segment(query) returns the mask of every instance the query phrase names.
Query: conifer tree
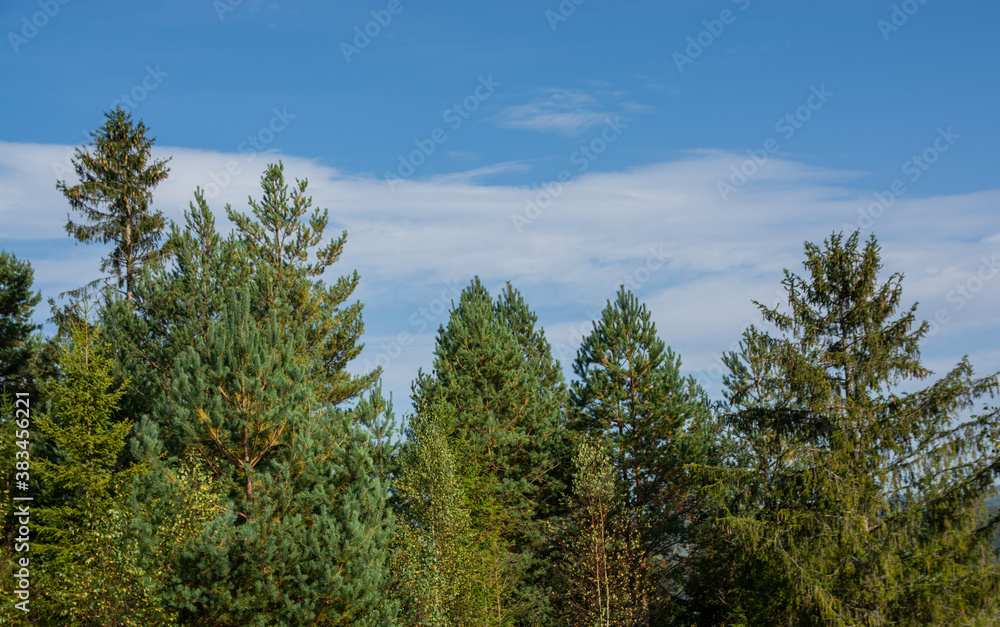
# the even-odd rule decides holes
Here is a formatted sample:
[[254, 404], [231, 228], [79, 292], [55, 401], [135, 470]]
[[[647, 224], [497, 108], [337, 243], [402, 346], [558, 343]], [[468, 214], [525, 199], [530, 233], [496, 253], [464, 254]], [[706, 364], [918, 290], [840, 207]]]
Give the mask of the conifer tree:
[[[206, 336], [210, 324], [220, 317], [223, 295], [252, 281], [252, 273], [241, 245], [233, 236], [223, 237], [216, 229], [214, 216], [205, 200], [203, 191], [199, 189], [185, 216], [184, 226], [173, 224], [162, 250], [168, 263], [153, 269], [143, 268], [144, 279], [137, 283], [132, 305], [121, 299], [111, 299], [102, 311], [102, 321], [110, 339], [118, 376], [133, 381], [122, 401], [123, 412], [136, 417], [141, 429], [142, 417], [154, 415], [157, 404], [166, 398], [174, 382], [174, 365], [176, 358]], [[180, 440], [172, 420], [158, 425], [157, 433], [172, 454], [179, 454]]]
[[[589, 335], [583, 339], [573, 369], [579, 379], [570, 390], [575, 413], [570, 427], [592, 439], [607, 439], [615, 469], [624, 488], [624, 508], [634, 513], [631, 532], [642, 539], [641, 569], [652, 581], [661, 580], [673, 586], [680, 574], [670, 572], [678, 567], [689, 538], [688, 525], [699, 512], [695, 495], [696, 485], [683, 468], [685, 464], [700, 460], [712, 447], [704, 425], [710, 417], [702, 389], [691, 377], [682, 378], [679, 373], [680, 361], [658, 336], [649, 311], [622, 285], [614, 302], [609, 301]], [[668, 602], [671, 589], [661, 590], [659, 602], [647, 595], [643, 599], [645, 621]]]
[[227, 294], [220, 319], [212, 322], [198, 346], [176, 358], [173, 393], [158, 411], [172, 415], [189, 453], [206, 462], [215, 475], [227, 481], [230, 487], [226, 505], [179, 554], [170, 605], [178, 609], [181, 621], [220, 625], [309, 625], [324, 624], [389, 625], [396, 614], [387, 594], [392, 517], [385, 504], [386, 492], [372, 460], [369, 437], [354, 426], [349, 412], [314, 412], [312, 389], [295, 357], [302, 345], [301, 332], [289, 334], [275, 311], [268, 311], [266, 286]]
[[747, 457], [740, 468], [719, 469], [716, 475], [732, 492], [729, 515], [719, 520], [743, 551], [742, 563], [755, 562], [788, 587], [783, 606], [772, 608], [772, 620], [800, 624], [848, 625], [989, 623], [997, 618], [996, 595], [1000, 577], [991, 543], [998, 520], [984, 512], [1000, 464], [995, 445], [1000, 434], [1000, 417], [994, 407], [963, 421], [958, 413], [978, 405], [984, 394], [996, 391], [997, 377], [975, 378], [967, 358], [929, 387], [905, 393], [899, 385], [931, 375], [920, 362], [919, 343], [928, 330], [927, 323], [916, 325], [916, 304], [899, 314], [902, 275], [897, 273], [880, 283], [879, 248], [874, 236], [861, 248], [857, 231], [848, 237], [834, 233], [821, 247], [807, 242], [804, 278], [787, 271], [783, 283], [788, 293], [788, 308], [784, 311], [757, 303], [766, 321], [777, 327], [774, 335], [752, 327], [745, 332], [741, 353], [729, 356], [728, 396], [734, 411], [727, 419]]
[[17, 259], [13, 254], [0, 250], [0, 392], [5, 391], [14, 394], [15, 388], [22, 389], [27, 383], [28, 364], [32, 350], [31, 343], [31, 334], [41, 326], [31, 323], [32, 311], [41, 299], [40, 292], [32, 292], [33, 270], [29, 262]]
[[490, 499], [510, 515], [510, 546], [520, 581], [513, 603], [523, 608], [517, 614], [520, 622], [545, 622], [550, 614], [546, 579], [547, 541], [544, 519], [555, 514], [563, 484], [556, 470], [567, 461], [565, 434], [561, 431], [565, 392], [558, 366], [551, 357], [541, 329], [535, 329], [536, 318], [511, 286], [496, 304], [477, 278], [464, 290], [451, 312], [447, 328], [439, 329], [432, 375], [420, 373], [414, 384], [414, 403], [418, 414], [440, 405], [444, 432], [463, 464], [475, 464], [483, 470], [477, 489], [488, 489]]
[[[324, 231], [328, 223], [328, 210], [315, 209], [309, 214], [313, 199], [306, 195], [308, 180], [297, 180], [291, 188], [285, 181], [283, 163], [268, 165], [261, 178], [262, 196], [261, 201], [249, 200], [254, 219], [227, 206], [227, 214], [236, 226], [257, 280], [266, 278], [271, 286], [270, 302], [284, 301], [290, 306], [285, 324], [303, 329], [305, 336], [305, 350], [312, 360], [307, 366], [307, 373], [316, 390], [316, 398], [324, 406], [335, 406], [359, 396], [373, 385], [379, 376], [379, 370], [353, 378], [346, 370], [347, 363], [361, 352], [363, 345], [358, 342], [363, 331], [362, 305], [359, 301], [341, 308], [360, 282], [357, 272], [341, 277], [328, 287], [319, 277], [339, 259], [346, 241], [347, 231], [323, 245]], [[309, 260], [311, 251], [316, 261]]]
[[35, 427], [44, 446], [36, 446], [33, 452], [52, 451], [46, 455], [33, 455], [32, 468], [42, 487], [35, 522], [38, 535], [32, 549], [39, 552], [39, 589], [43, 590], [42, 603], [53, 624], [111, 624], [124, 617], [148, 620], [163, 616], [154, 602], [138, 584], [143, 575], [136, 544], [129, 539], [124, 503], [130, 480], [141, 468], [121, 469], [119, 462], [132, 422], [114, 422], [115, 406], [125, 390], [116, 387], [98, 328], [83, 324], [73, 327], [70, 343], [62, 348], [59, 360], [59, 377], [42, 385], [51, 403], [48, 411], [35, 413]]
[[68, 217], [66, 232], [82, 243], [98, 242], [114, 244], [109, 256], [102, 259], [101, 271], [110, 271], [127, 300], [131, 304], [137, 277], [142, 266], [156, 259], [158, 242], [164, 223], [162, 212], [150, 210], [152, 190], [168, 176], [167, 160], [151, 160], [151, 148], [156, 138], [147, 137], [148, 128], [140, 121], [135, 125], [130, 114], [119, 106], [105, 114], [106, 121], [100, 129], [91, 133], [93, 151], [78, 148], [71, 162], [80, 181], [71, 187], [61, 180], [56, 185], [69, 202], [72, 209], [81, 213], [86, 222], [78, 223]]

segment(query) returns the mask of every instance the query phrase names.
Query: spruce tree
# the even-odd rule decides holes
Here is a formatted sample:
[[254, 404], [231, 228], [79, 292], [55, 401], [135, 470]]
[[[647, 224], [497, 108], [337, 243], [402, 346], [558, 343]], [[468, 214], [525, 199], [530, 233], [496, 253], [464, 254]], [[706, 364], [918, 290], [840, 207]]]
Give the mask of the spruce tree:
[[690, 377], [679, 376], [680, 361], [658, 336], [649, 310], [622, 286], [613, 302], [609, 301], [589, 335], [583, 339], [573, 369], [579, 380], [572, 385], [571, 396], [575, 411], [571, 427], [592, 440], [606, 439], [616, 472], [624, 489], [624, 509], [633, 512], [631, 532], [642, 539], [641, 571], [653, 581], [661, 581], [669, 587], [658, 591], [658, 599], [645, 594], [642, 600], [644, 621], [667, 606], [680, 575], [677, 570], [690, 540], [689, 525], [700, 511], [695, 492], [698, 486], [685, 470], [685, 464], [702, 460], [712, 445], [705, 424], [710, 417], [702, 388]]
[[32, 471], [39, 483], [37, 517], [32, 518], [38, 534], [32, 549], [38, 553], [39, 590], [43, 591], [40, 601], [48, 619], [41, 624], [123, 624], [126, 618], [148, 623], [164, 617], [154, 599], [141, 584], [144, 574], [135, 540], [129, 533], [126, 500], [130, 481], [142, 467], [120, 468], [120, 460], [132, 422], [117, 422], [112, 418], [124, 390], [115, 384], [98, 328], [79, 324], [72, 329], [70, 343], [62, 348], [58, 363], [59, 377], [42, 385], [51, 404], [47, 411], [35, 413], [35, 424], [41, 445], [34, 448]]
[[71, 186], [64, 181], [57, 182], [57, 189], [63, 193], [73, 210], [81, 213], [85, 221], [81, 223], [68, 218], [66, 232], [82, 243], [100, 242], [113, 244], [112, 252], [102, 260], [101, 270], [112, 274], [130, 305], [140, 268], [157, 258], [157, 245], [164, 223], [162, 212], [150, 210], [153, 189], [168, 176], [167, 160], [151, 160], [151, 148], [156, 138], [147, 137], [148, 128], [141, 122], [134, 123], [130, 114], [119, 107], [105, 114], [105, 124], [92, 134], [92, 151], [77, 148], [72, 163], [80, 182]]
[[897, 273], [880, 283], [879, 247], [873, 235], [862, 248], [857, 231], [848, 237], [834, 233], [821, 247], [807, 242], [804, 278], [786, 270], [787, 310], [759, 306], [765, 320], [777, 329], [774, 335], [752, 327], [745, 332], [741, 353], [729, 356], [728, 397], [734, 411], [727, 419], [745, 456], [740, 468], [719, 468], [715, 475], [730, 492], [730, 511], [719, 522], [738, 543], [744, 565], [754, 561], [787, 587], [783, 605], [770, 609], [772, 620], [797, 624], [852, 625], [989, 623], [997, 618], [995, 599], [1000, 578], [991, 544], [998, 519], [985, 513], [985, 501], [994, 494], [994, 481], [1000, 464], [995, 445], [1000, 434], [1000, 416], [995, 408], [963, 420], [958, 413], [979, 405], [984, 394], [996, 391], [997, 377], [975, 378], [967, 358], [933, 384], [911, 393], [899, 386], [933, 374], [920, 362], [919, 343], [929, 329], [927, 323], [916, 324], [916, 304], [899, 314], [902, 275]]

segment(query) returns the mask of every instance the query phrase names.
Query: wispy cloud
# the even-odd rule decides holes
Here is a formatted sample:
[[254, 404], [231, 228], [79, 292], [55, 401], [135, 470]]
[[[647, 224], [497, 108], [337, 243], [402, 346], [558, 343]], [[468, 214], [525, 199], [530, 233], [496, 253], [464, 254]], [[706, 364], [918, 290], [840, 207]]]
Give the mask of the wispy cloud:
[[[575, 350], [579, 335], [620, 284], [627, 283], [650, 307], [663, 338], [683, 356], [685, 371], [696, 373], [710, 389], [718, 385], [711, 368], [749, 322], [758, 321], [751, 299], [773, 301], [785, 267], [801, 273], [804, 241], [817, 241], [856, 222], [858, 207], [869, 204], [873, 190], [858, 189], [856, 173], [830, 171], [776, 159], [726, 203], [720, 200], [714, 185], [746, 155], [714, 151], [685, 153], [679, 160], [616, 172], [589, 172], [563, 184], [565, 189], [521, 234], [513, 227], [510, 215], [521, 212], [533, 189], [482, 182], [485, 176], [525, 167], [517, 162], [495, 164], [457, 175], [409, 181], [391, 193], [379, 179], [345, 173], [304, 158], [283, 156], [288, 178], [308, 178], [316, 206], [330, 208], [332, 233], [348, 230], [347, 246], [336, 273], [357, 269], [363, 279], [355, 296], [365, 303], [366, 348], [358, 368], [384, 351], [396, 355], [385, 369], [386, 387], [395, 391], [401, 408], [417, 367], [430, 367], [433, 337], [455, 292], [477, 274], [491, 290], [511, 280], [536, 310], [551, 342], [567, 355]], [[982, 372], [1000, 369], [1000, 351], [995, 350], [995, 313], [1000, 307], [1000, 274], [981, 285], [973, 277], [1000, 252], [997, 233], [982, 226], [993, 223], [1000, 189], [942, 197], [901, 199], [873, 225], [883, 249], [884, 272], [905, 271], [904, 298], [921, 303], [920, 316], [927, 319], [943, 308], [950, 320], [933, 339], [927, 354], [931, 367], [940, 371], [966, 351]], [[67, 146], [0, 143], [0, 246], [33, 261], [37, 286], [48, 297], [96, 278], [100, 246], [74, 246], [63, 230], [68, 206], [56, 189], [52, 163], [63, 160]], [[259, 154], [248, 164], [245, 155], [161, 147], [156, 156], [172, 155], [170, 177], [155, 191], [154, 202], [171, 219], [179, 222], [196, 186], [204, 187], [234, 159], [244, 167], [209, 200], [222, 229], [229, 229], [222, 210], [227, 202], [245, 212], [247, 196], [259, 197], [259, 176], [267, 161], [280, 156]], [[380, 346], [407, 333], [413, 341], [401, 351]], [[963, 284], [971, 290], [959, 309], [952, 291]]]
[[576, 136], [589, 128], [602, 123], [612, 111], [603, 108], [597, 98], [584, 92], [565, 89], [550, 89], [541, 97], [537, 98], [526, 104], [511, 106], [501, 111], [495, 118], [495, 122], [502, 127], [558, 133], [567, 136]]

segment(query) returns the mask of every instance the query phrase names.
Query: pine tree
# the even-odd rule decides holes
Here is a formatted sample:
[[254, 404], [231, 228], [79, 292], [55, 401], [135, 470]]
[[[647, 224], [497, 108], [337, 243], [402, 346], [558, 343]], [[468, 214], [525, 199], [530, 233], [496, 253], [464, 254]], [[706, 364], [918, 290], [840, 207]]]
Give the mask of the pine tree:
[[227, 503], [178, 554], [174, 587], [167, 601], [180, 612], [180, 621], [219, 625], [304, 625], [331, 624], [390, 625], [396, 611], [385, 594], [389, 573], [389, 547], [394, 523], [385, 503], [386, 491], [371, 458], [370, 439], [353, 424], [349, 412], [316, 412], [304, 367], [295, 360], [302, 344], [301, 332], [288, 334], [277, 311], [267, 311], [267, 286], [228, 293], [220, 319], [212, 322], [197, 347], [177, 356], [172, 397], [158, 409], [175, 422], [188, 454], [206, 462], [212, 473], [229, 483]]
[[772, 608], [772, 619], [798, 624], [850, 625], [987, 623], [996, 619], [995, 599], [999, 580], [991, 542], [998, 519], [986, 516], [984, 507], [1000, 465], [995, 446], [1000, 430], [1000, 417], [994, 408], [964, 421], [957, 415], [997, 388], [996, 376], [976, 379], [966, 358], [936, 383], [915, 392], [901, 392], [900, 385], [932, 374], [920, 363], [919, 343], [928, 330], [927, 322], [916, 326], [916, 304], [896, 317], [901, 299], [901, 273], [879, 282], [879, 248], [874, 236], [860, 249], [858, 232], [846, 238], [834, 233], [821, 247], [806, 243], [805, 278], [786, 271], [787, 311], [758, 305], [765, 319], [778, 330], [775, 336], [752, 327], [745, 332], [741, 353], [729, 356], [728, 397], [734, 409], [728, 420], [746, 456], [741, 468], [720, 469], [715, 475], [732, 491], [731, 510], [720, 522], [738, 542], [744, 564], [754, 560], [789, 588], [782, 607]]
[[72, 162], [80, 183], [69, 187], [64, 180], [57, 183], [57, 189], [63, 193], [73, 210], [80, 212], [85, 219], [85, 223], [76, 223], [68, 217], [66, 232], [82, 243], [100, 242], [114, 244], [111, 253], [102, 260], [101, 271], [109, 272], [117, 279], [119, 291], [124, 291], [127, 302], [131, 304], [138, 273], [142, 266], [157, 258], [157, 243], [165, 223], [161, 212], [150, 210], [152, 190], [168, 176], [167, 160], [151, 160], [151, 149], [155, 139], [147, 136], [147, 127], [141, 122], [134, 124], [130, 115], [119, 106], [105, 114], [106, 121], [98, 131], [91, 132], [93, 152], [78, 148]]
[[701, 460], [711, 446], [704, 423], [710, 418], [704, 393], [692, 377], [682, 378], [679, 373], [680, 361], [658, 336], [649, 311], [622, 285], [614, 302], [609, 301], [590, 334], [582, 341], [573, 370], [580, 380], [572, 385], [571, 396], [576, 413], [570, 427], [591, 439], [607, 439], [614, 466], [625, 489], [624, 508], [634, 513], [631, 532], [641, 538], [642, 548], [641, 570], [653, 581], [661, 580], [672, 587], [659, 592], [660, 600], [645, 595], [642, 601], [644, 620], [664, 608], [680, 574], [676, 572], [690, 537], [688, 526], [700, 510], [694, 495], [697, 486], [685, 470], [685, 464]]
[[[364, 306], [359, 302], [340, 308], [356, 288], [359, 281], [357, 272], [339, 278], [329, 287], [319, 277], [339, 259], [346, 241], [347, 233], [322, 245], [324, 231], [328, 223], [328, 210], [315, 209], [308, 217], [308, 224], [304, 219], [312, 206], [312, 198], [305, 195], [308, 180], [298, 180], [292, 189], [285, 181], [283, 163], [268, 165], [261, 178], [262, 196], [260, 201], [249, 200], [254, 218], [226, 207], [227, 214], [236, 226], [257, 279], [266, 278], [272, 287], [270, 302], [284, 300], [291, 307], [285, 324], [305, 330], [305, 352], [311, 357], [308, 374], [316, 389], [317, 400], [324, 406], [335, 406], [359, 396], [373, 385], [380, 375], [379, 370], [353, 378], [346, 370], [347, 363], [361, 352], [363, 345], [358, 343], [364, 327], [361, 313]], [[315, 248], [315, 261], [309, 261], [310, 251]]]
[[510, 514], [510, 544], [519, 581], [512, 607], [521, 623], [546, 622], [551, 612], [546, 587], [548, 539], [545, 520], [557, 513], [559, 495], [564, 485], [557, 470], [569, 460], [563, 430], [565, 392], [557, 362], [553, 360], [541, 329], [535, 329], [536, 318], [513, 287], [509, 287], [496, 304], [477, 278], [465, 289], [450, 313], [448, 326], [438, 331], [433, 375], [420, 373], [414, 384], [414, 403], [419, 415], [440, 405], [444, 432], [463, 464], [474, 463], [483, 470], [476, 489], [489, 489], [488, 499]]
[[[174, 364], [177, 357], [197, 344], [207, 333], [210, 324], [220, 316], [224, 295], [251, 282], [253, 277], [245, 252], [235, 236], [223, 237], [217, 231], [214, 217], [200, 189], [195, 191], [195, 200], [185, 214], [185, 225], [171, 224], [170, 233], [162, 248], [166, 264], [155, 268], [144, 268], [131, 305], [122, 299], [111, 299], [102, 310], [102, 322], [110, 339], [118, 377], [133, 381], [122, 401], [122, 411], [137, 418], [141, 429], [141, 417], [154, 415], [157, 405], [166, 398], [174, 382]], [[158, 425], [157, 434], [171, 454], [179, 454], [180, 437], [172, 420]]]

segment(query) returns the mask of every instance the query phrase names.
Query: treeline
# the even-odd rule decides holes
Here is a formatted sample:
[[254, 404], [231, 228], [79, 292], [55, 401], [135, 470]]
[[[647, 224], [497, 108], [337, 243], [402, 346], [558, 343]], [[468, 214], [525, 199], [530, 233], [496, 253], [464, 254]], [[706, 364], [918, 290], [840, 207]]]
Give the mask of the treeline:
[[[901, 305], [902, 275], [881, 277], [878, 242], [835, 233], [821, 245], [806, 244], [804, 275], [785, 272], [786, 308], [758, 307], [771, 330], [746, 329], [739, 350], [726, 355], [725, 397], [711, 401], [659, 335], [647, 308], [623, 287], [612, 297], [581, 344], [568, 382], [532, 310], [511, 284], [494, 296], [473, 278], [438, 331], [432, 372], [419, 372], [412, 386], [413, 413], [398, 422], [380, 387], [380, 371], [351, 376], [346, 367], [362, 351], [362, 304], [351, 299], [359, 279], [355, 271], [326, 284], [320, 277], [339, 260], [347, 234], [326, 238], [328, 212], [313, 207], [306, 181], [287, 182], [282, 164], [269, 165], [247, 213], [224, 207], [235, 231], [222, 235], [200, 189], [181, 224], [168, 223], [151, 205], [153, 188], [169, 175], [168, 162], [151, 160], [148, 129], [117, 108], [73, 159], [78, 182], [57, 182], [74, 212], [66, 231], [77, 240], [111, 245], [101, 267], [109, 278], [71, 293], [67, 305], [49, 301], [56, 334], [45, 338], [31, 321], [39, 300], [30, 263], [0, 251], [0, 383], [4, 392], [0, 448], [3, 529], [0, 574], [6, 592], [0, 617], [11, 624], [66, 626], [505, 625], [611, 626], [708, 625], [992, 625], [1000, 621], [1000, 576], [994, 548], [998, 518], [985, 509], [1000, 468], [1000, 413], [993, 401], [998, 375], [977, 378], [967, 360], [915, 393], [900, 390], [932, 375], [920, 362], [919, 344], [929, 327]], [[22, 558], [29, 558], [29, 603], [14, 594]], [[31, 496], [28, 543], [22, 534], [16, 496]], [[15, 403], [30, 398], [30, 426]]]

